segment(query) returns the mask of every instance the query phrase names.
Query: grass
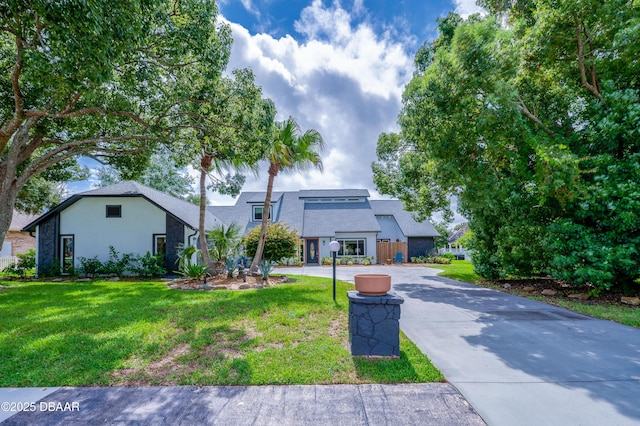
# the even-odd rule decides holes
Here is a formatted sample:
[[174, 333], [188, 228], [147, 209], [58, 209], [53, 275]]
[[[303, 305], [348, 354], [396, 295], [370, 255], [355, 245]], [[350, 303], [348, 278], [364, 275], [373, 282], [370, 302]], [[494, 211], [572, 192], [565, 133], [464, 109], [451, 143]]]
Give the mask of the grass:
[[331, 280], [323, 278], [295, 277], [293, 283], [257, 290], [231, 291], [174, 291], [161, 282], [92, 282], [86, 283], [0, 282], [11, 287], [0, 291], [0, 355], [0, 387], [118, 385], [237, 385], [424, 382], [443, 381], [443, 376], [417, 348], [401, 333], [401, 355], [400, 359], [371, 361], [352, 357], [348, 349], [347, 313], [349, 304], [345, 293], [353, 286], [339, 281], [337, 303], [332, 301]]
[[437, 275], [469, 283], [476, 284], [480, 282], [481, 278], [480, 276], [476, 274], [470, 261], [466, 260], [452, 260], [451, 265], [443, 265], [439, 264], [435, 265], [430, 265], [430, 267], [443, 270], [444, 271]]
[[[525, 297], [549, 303], [597, 318], [604, 319], [631, 326], [640, 328], [640, 310], [629, 306], [615, 305], [608, 303], [593, 303], [587, 304], [577, 301], [567, 300], [560, 298], [555, 298], [543, 297], [520, 291], [514, 290], [512, 293]], [[429, 267], [444, 270], [437, 275], [500, 290], [504, 288], [484, 280], [474, 272], [473, 267], [470, 261], [460, 260], [454, 260], [451, 265], [434, 265]]]

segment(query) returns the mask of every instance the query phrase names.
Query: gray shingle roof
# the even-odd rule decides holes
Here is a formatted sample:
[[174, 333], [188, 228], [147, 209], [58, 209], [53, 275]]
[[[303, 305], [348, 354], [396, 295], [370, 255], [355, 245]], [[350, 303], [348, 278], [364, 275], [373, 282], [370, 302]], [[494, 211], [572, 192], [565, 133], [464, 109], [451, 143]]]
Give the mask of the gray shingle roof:
[[[87, 197], [132, 197], [139, 196], [143, 197], [175, 217], [189, 227], [195, 230], [198, 229], [199, 217], [199, 206], [164, 193], [136, 182], [132, 181], [125, 181], [116, 184], [72, 195], [67, 199], [50, 211], [41, 216], [33, 222], [26, 226], [24, 230], [34, 230], [36, 225], [42, 220], [55, 212], [61, 211], [82, 198]], [[221, 221], [213, 214], [207, 210], [205, 213], [205, 228], [210, 229]]]
[[[439, 235], [431, 223], [427, 221], [421, 223], [415, 221], [410, 213], [404, 210], [402, 202], [398, 200], [373, 200], [365, 202], [305, 203], [305, 198], [356, 198], [369, 197], [369, 191], [360, 189], [348, 189], [344, 190], [309, 190], [275, 193], [279, 198], [273, 200], [279, 202], [274, 213], [275, 220], [295, 229], [300, 237], [312, 237], [333, 236], [337, 233], [348, 232], [381, 232], [375, 215], [390, 215], [394, 216], [403, 233], [411, 237], [426, 237]], [[239, 197], [234, 206], [208, 206], [209, 211], [213, 212], [225, 225], [235, 222], [246, 232], [259, 224], [251, 221], [252, 212], [249, 203], [263, 203], [265, 192], [244, 192]]]
[[371, 200], [370, 203], [375, 215], [393, 215], [397, 223], [405, 236], [410, 237], [439, 236], [438, 232], [435, 228], [429, 221], [419, 222], [415, 220], [410, 212], [405, 211], [402, 201], [398, 200]]
[[381, 229], [371, 210], [371, 207], [368, 202], [346, 202], [342, 203], [312, 203], [304, 205], [304, 226], [303, 237], [335, 236], [336, 233], [345, 232], [379, 232]]

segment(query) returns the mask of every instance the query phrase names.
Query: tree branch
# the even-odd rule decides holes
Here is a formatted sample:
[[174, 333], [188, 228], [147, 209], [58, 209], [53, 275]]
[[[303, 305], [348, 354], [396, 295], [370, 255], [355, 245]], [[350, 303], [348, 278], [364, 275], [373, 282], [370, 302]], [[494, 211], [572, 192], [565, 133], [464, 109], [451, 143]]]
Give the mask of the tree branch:
[[[604, 103], [602, 96], [598, 89], [597, 79], [596, 75], [595, 66], [591, 66], [590, 72], [593, 84], [588, 82], [586, 66], [584, 62], [585, 56], [584, 48], [585, 50], [584, 42], [582, 38], [583, 28], [586, 34], [586, 28], [581, 16], [580, 19], [576, 19], [575, 25], [576, 33], [576, 38], [578, 53], [577, 59], [583, 86], [591, 92], [598, 99]], [[587, 35], [587, 41], [589, 41], [588, 33]]]
[[23, 65], [22, 55], [23, 45], [19, 38], [16, 36], [16, 59], [11, 76], [11, 82], [14, 99], [14, 114], [12, 118], [0, 131], [0, 152], [4, 151], [8, 142], [15, 131], [17, 131], [21, 124], [23, 119], [24, 107], [24, 100], [21, 91], [19, 81]]
[[[97, 114], [121, 116], [129, 118], [147, 128], [151, 125], [137, 115], [126, 111], [111, 111], [96, 107], [86, 108], [74, 111], [64, 112], [67, 110], [67, 106], [64, 110], [58, 113], [49, 113], [45, 111], [38, 110], [26, 112], [24, 116], [31, 117], [59, 118], [60, 119], [78, 117], [93, 114]], [[75, 96], [80, 96], [79, 94]]]
[[543, 123], [539, 118], [529, 111], [522, 98], [518, 97], [518, 106], [522, 113], [541, 127], [550, 136], [555, 136], [555, 133]]

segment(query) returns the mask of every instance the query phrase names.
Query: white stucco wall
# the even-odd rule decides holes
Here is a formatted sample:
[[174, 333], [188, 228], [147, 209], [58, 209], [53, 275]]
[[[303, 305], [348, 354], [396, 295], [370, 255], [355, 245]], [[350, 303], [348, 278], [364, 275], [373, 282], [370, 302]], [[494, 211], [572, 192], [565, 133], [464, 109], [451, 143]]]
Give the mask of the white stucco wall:
[[[166, 229], [166, 213], [159, 208], [140, 197], [101, 197], [91, 198], [87, 197], [81, 199], [60, 213], [60, 234], [65, 235], [69, 234], [74, 235], [74, 257], [75, 267], [79, 266], [79, 257], [90, 258], [96, 256], [102, 261], [108, 260], [109, 254], [109, 246], [113, 246], [120, 254], [131, 253], [142, 255], [153, 250], [153, 234], [164, 234]], [[106, 218], [106, 205], [121, 205], [121, 218]]]

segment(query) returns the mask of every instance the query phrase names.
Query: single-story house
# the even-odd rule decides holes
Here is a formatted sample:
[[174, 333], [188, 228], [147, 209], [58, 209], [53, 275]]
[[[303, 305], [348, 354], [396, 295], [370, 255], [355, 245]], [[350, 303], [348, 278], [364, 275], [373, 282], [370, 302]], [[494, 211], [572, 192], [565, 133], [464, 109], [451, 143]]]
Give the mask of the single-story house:
[[[117, 252], [143, 255], [147, 252], [164, 255], [167, 272], [175, 269], [178, 248], [181, 244], [198, 246], [199, 207], [193, 204], [132, 181], [125, 182], [76, 194], [25, 226], [23, 231], [35, 233], [37, 253], [37, 270], [42, 271], [58, 263], [63, 274], [80, 266], [79, 257], [89, 258], [96, 257], [103, 262], [109, 259], [109, 247], [113, 246]], [[366, 189], [346, 189], [342, 190], [307, 190], [273, 193], [270, 216], [274, 222], [280, 222], [297, 231], [300, 238], [300, 255], [305, 264], [318, 264], [322, 257], [330, 257], [329, 242], [335, 239], [341, 244], [338, 256], [361, 257], [376, 257], [376, 247], [378, 242], [399, 242], [407, 244], [409, 257], [423, 255], [434, 247], [434, 237], [439, 235], [431, 223], [415, 221], [410, 213], [405, 211], [400, 200], [369, 200], [370, 194]], [[242, 192], [234, 206], [207, 206], [205, 223], [208, 230], [219, 224], [237, 223], [245, 233], [261, 224], [265, 192]]]
[[[80, 266], [79, 257], [92, 258], [96, 256], [103, 262], [109, 259], [109, 247], [113, 246], [118, 253], [143, 255], [150, 251], [153, 255], [163, 254], [168, 273], [176, 268], [177, 250], [180, 244], [197, 245], [199, 216], [199, 207], [193, 204], [132, 181], [126, 181], [117, 184], [72, 195], [57, 206], [25, 226], [24, 231], [36, 233], [37, 271], [44, 271], [59, 262], [62, 274]], [[206, 211], [205, 223], [208, 230], [221, 222]]]
[[[396, 200], [369, 200], [370, 195], [367, 189], [335, 189], [333, 190], [307, 190], [283, 192], [273, 192], [272, 197], [270, 216], [274, 222], [280, 222], [297, 231], [301, 241], [300, 255], [303, 262], [307, 264], [318, 264], [322, 257], [330, 257], [329, 242], [336, 239], [340, 244], [339, 257], [377, 257], [377, 242], [399, 242], [407, 244], [408, 257], [423, 256], [434, 248], [434, 240], [439, 234], [430, 222], [417, 222], [410, 213], [404, 210], [402, 201]], [[242, 192], [233, 206], [208, 206], [209, 211], [227, 225], [235, 222], [246, 232], [262, 223], [265, 192]]]

